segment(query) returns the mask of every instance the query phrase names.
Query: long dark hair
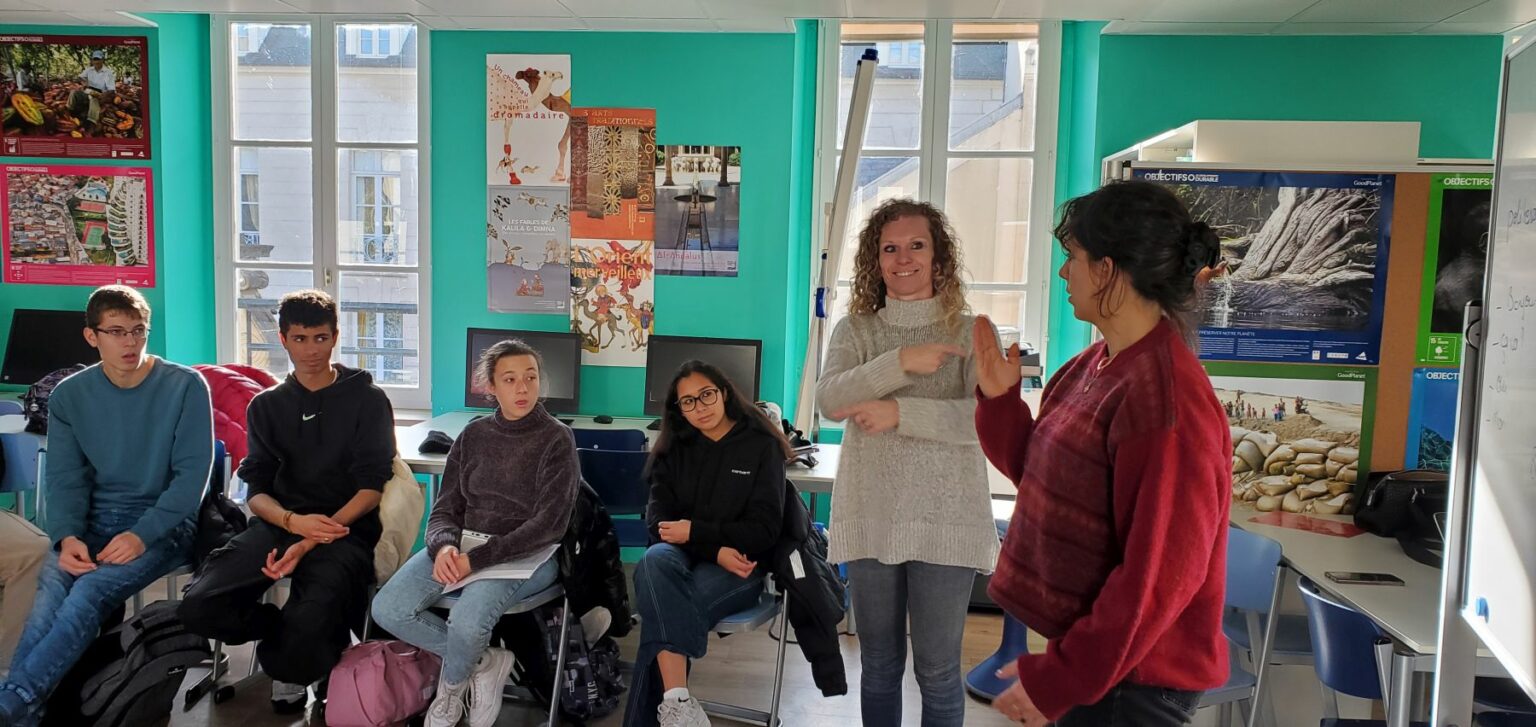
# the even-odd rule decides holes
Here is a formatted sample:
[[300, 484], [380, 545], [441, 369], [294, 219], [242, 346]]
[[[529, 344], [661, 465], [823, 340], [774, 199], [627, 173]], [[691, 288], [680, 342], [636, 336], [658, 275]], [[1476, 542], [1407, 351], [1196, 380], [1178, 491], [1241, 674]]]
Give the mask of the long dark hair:
[[[1220, 263], [1220, 238], [1205, 222], [1194, 220], [1184, 203], [1166, 187], [1143, 181], [1113, 181], [1097, 190], [1066, 202], [1054, 234], [1069, 256], [1073, 245], [1082, 249], [1095, 262], [1109, 256], [1115, 262], [1111, 278], [1098, 293], [1110, 290], [1122, 272], [1135, 292], [1159, 305], [1187, 342], [1196, 330], [1194, 315], [1198, 300], [1195, 278], [1201, 270]], [[1100, 315], [1109, 316], [1106, 297], [1099, 296]]]
[[773, 421], [753, 402], [747, 399], [740, 389], [717, 366], [698, 360], [688, 360], [681, 365], [668, 385], [665, 405], [660, 432], [652, 444], [647, 468], [677, 445], [685, 444], [700, 436], [701, 432], [686, 420], [679, 404], [677, 391], [680, 381], [694, 374], [704, 375], [724, 396], [725, 415], [734, 422], [742, 422], [771, 436], [775, 439], [787, 459], [793, 456], [793, 451], [779, 424]]

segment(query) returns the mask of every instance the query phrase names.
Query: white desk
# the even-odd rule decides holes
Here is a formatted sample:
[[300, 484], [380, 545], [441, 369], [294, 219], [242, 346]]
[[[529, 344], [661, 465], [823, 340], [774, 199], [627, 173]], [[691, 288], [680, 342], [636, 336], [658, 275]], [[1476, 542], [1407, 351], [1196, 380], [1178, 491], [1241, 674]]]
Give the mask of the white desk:
[[[1405, 554], [1396, 540], [1365, 533], [1348, 538], [1250, 522], [1250, 518], [1263, 514], [1234, 505], [1230, 522], [1246, 531], [1265, 536], [1280, 543], [1285, 567], [1292, 573], [1306, 577], [1331, 596], [1366, 615], [1394, 640], [1395, 646], [1388, 676], [1388, 727], [1408, 727], [1413, 705], [1413, 679], [1417, 673], [1432, 673], [1438, 640], [1441, 570], [1414, 561]], [[1403, 579], [1404, 586], [1341, 585], [1328, 579], [1325, 574], [1330, 571], [1385, 572]], [[1480, 650], [1478, 672], [1482, 676], [1508, 676], [1490, 653]], [[1352, 517], [1309, 515], [1317, 519], [1352, 523]], [[1295, 578], [1284, 579], [1283, 588], [1294, 588]]]

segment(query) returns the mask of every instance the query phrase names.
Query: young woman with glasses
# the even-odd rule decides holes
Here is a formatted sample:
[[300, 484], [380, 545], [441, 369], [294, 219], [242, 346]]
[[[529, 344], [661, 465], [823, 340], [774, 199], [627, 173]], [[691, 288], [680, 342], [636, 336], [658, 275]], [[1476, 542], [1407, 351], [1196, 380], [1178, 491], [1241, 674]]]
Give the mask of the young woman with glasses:
[[684, 363], [670, 382], [660, 432], [653, 444], [648, 465], [652, 489], [646, 515], [652, 543], [636, 568], [635, 593], [641, 620], [641, 642], [624, 722], [625, 726], [697, 727], [710, 724], [699, 703], [687, 691], [688, 661], [705, 655], [709, 629], [722, 618], [756, 604], [763, 589], [764, 571], [757, 563], [776, 546], [781, 528], [786, 462], [792, 451], [778, 427], [716, 367], [698, 360]]

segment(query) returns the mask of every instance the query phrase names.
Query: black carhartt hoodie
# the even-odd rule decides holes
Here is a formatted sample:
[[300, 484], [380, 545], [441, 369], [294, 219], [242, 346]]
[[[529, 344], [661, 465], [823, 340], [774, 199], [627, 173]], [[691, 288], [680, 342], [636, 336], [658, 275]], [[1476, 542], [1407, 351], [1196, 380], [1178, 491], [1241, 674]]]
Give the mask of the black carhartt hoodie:
[[[247, 411], [248, 453], [239, 468], [239, 476], [247, 483], [249, 496], [266, 494], [297, 514], [335, 515], [360, 489], [381, 491], [392, 475], [392, 462], [396, 449], [392, 408], [385, 392], [373, 384], [370, 373], [333, 363], [338, 380], [319, 391], [308, 391], [291, 373], [278, 387], [259, 393], [251, 402]], [[351, 532], [371, 547], [378, 542], [381, 526], [376, 508], [351, 524]]]

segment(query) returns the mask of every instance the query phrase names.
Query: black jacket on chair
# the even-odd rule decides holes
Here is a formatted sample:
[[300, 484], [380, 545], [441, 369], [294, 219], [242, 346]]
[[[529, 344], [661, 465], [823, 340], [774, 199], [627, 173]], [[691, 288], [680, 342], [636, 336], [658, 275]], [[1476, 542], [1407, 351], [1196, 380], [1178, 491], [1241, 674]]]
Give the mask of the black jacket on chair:
[[826, 561], [828, 544], [825, 536], [812, 527], [810, 514], [792, 483], [785, 481], [783, 527], [770, 564], [772, 576], [779, 591], [788, 595], [788, 619], [802, 652], [812, 668], [814, 681], [824, 697], [847, 694], [846, 676], [838, 640], [838, 628], [845, 615], [845, 588], [833, 566]]
[[[568, 527], [557, 554], [561, 581], [569, 598], [573, 615], [578, 617], [599, 606], [607, 608], [613, 617], [607, 635], [616, 638], [625, 636], [632, 628], [629, 596], [619, 545], [612, 521], [597, 494], [586, 482], [582, 480]], [[588, 634], [588, 638], [594, 639], [602, 635]]]

